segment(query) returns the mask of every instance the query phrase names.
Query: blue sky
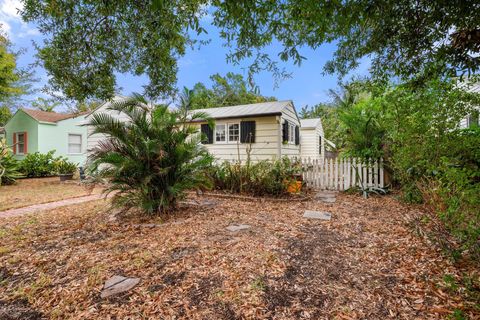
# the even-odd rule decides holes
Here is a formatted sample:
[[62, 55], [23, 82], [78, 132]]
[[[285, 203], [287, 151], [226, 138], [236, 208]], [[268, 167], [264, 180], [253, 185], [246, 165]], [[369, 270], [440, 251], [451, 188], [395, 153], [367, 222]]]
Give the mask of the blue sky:
[[[335, 75], [322, 75], [322, 69], [326, 61], [330, 59], [335, 49], [335, 44], [326, 44], [315, 50], [307, 48], [300, 53], [307, 58], [300, 66], [295, 66], [292, 62], [282, 63], [288, 72], [292, 72], [292, 78], [286, 79], [280, 82], [279, 86], [275, 89], [275, 81], [271, 73], [265, 72], [256, 75], [255, 82], [263, 95], [276, 97], [280, 100], [292, 99], [298, 110], [306, 104], [311, 106], [317, 103], [329, 100], [328, 89], [333, 89], [337, 87], [339, 78]], [[224, 40], [219, 37], [216, 29], [210, 26], [208, 15], [203, 21], [206, 27], [211, 43], [198, 50], [189, 50], [186, 55], [179, 60], [178, 87], [191, 87], [197, 82], [203, 82], [208, 85], [210, 84], [209, 76], [215, 73], [225, 74], [230, 71], [246, 75], [247, 61], [237, 66], [226, 63], [226, 54], [229, 50], [224, 45]], [[43, 37], [33, 25], [22, 22], [17, 11], [21, 6], [20, 0], [0, 0], [0, 21], [3, 29], [17, 50], [21, 49], [25, 52], [18, 58], [18, 64], [23, 67], [33, 63], [35, 59], [35, 50], [33, 46], [33, 42], [41, 43]], [[127, 95], [133, 92], [142, 92], [142, 85], [148, 82], [147, 77], [137, 77], [127, 74], [117, 76], [117, 82], [122, 94]], [[39, 88], [45, 84], [48, 78], [46, 71], [38, 67], [35, 71], [35, 77], [40, 80], [35, 86]], [[363, 75], [368, 73], [368, 61], [367, 59], [350, 75]], [[277, 44], [266, 49], [275, 56], [281, 50]], [[34, 100], [36, 96], [45, 96], [40, 92], [29, 98]]]

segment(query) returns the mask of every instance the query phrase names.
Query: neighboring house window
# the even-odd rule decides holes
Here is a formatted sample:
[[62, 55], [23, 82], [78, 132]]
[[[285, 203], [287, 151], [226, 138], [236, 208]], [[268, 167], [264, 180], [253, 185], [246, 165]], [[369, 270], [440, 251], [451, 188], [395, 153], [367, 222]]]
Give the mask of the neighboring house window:
[[82, 153], [82, 135], [80, 134], [68, 134], [68, 153], [71, 154], [78, 154]]
[[216, 125], [215, 132], [215, 137], [216, 137], [215, 141], [218, 142], [225, 142], [226, 140], [225, 124], [219, 124], [221, 125]]
[[215, 128], [215, 141], [218, 142], [238, 142], [240, 137], [240, 124], [238, 123], [228, 123], [226, 124], [217, 124]]
[[289, 138], [288, 142], [294, 144], [295, 142], [295, 125], [291, 123], [289, 123], [289, 134], [288, 138]]
[[240, 130], [239, 123], [235, 123], [233, 124], [228, 124], [228, 141], [231, 142], [237, 142], [239, 139], [240, 134]]
[[26, 145], [25, 133], [16, 133], [16, 148], [17, 154], [25, 154], [25, 143]]

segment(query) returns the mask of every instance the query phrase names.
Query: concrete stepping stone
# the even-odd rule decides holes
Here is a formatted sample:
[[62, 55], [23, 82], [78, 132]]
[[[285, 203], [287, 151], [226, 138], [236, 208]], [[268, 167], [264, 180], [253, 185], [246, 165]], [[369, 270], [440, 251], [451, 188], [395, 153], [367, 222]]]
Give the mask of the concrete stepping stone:
[[231, 232], [235, 232], [248, 229], [252, 227], [251, 226], [246, 224], [233, 224], [225, 228]]
[[103, 289], [101, 293], [101, 298], [106, 298], [110, 296], [125, 292], [133, 288], [140, 282], [140, 278], [129, 278], [121, 276], [115, 275], [106, 281], [104, 285]]
[[314, 198], [317, 200], [327, 203], [335, 203], [336, 201], [336, 192], [332, 191], [321, 191], [317, 193]]
[[303, 215], [304, 218], [315, 219], [330, 221], [331, 219], [331, 213], [327, 212], [318, 211], [306, 210], [305, 211]]

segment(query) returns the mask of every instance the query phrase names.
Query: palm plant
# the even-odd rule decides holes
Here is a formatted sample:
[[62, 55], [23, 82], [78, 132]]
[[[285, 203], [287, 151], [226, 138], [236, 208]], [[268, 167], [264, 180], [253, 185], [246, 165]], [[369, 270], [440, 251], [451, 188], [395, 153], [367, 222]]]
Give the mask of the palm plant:
[[20, 170], [19, 163], [13, 156], [11, 149], [7, 145], [5, 139], [0, 139], [0, 186], [3, 185], [13, 184], [17, 178], [23, 177], [19, 170]]
[[102, 134], [108, 136], [94, 148], [89, 156], [90, 170], [96, 171], [100, 176], [108, 179], [110, 183], [106, 193], [114, 192], [113, 205], [125, 209], [138, 208], [145, 213], [150, 214], [166, 213], [174, 209], [178, 200], [184, 197], [186, 189], [203, 188], [210, 186], [210, 181], [205, 172], [211, 162], [211, 158], [200, 142], [200, 137], [197, 133], [197, 129], [187, 123], [187, 117], [192, 120], [196, 118], [207, 118], [203, 113], [191, 114], [180, 108], [176, 111], [170, 111], [166, 105], [152, 105], [142, 96], [136, 94], [131, 97], [112, 103], [108, 109], [124, 114], [129, 121], [121, 121], [108, 114], [102, 113], [94, 114], [89, 124], [93, 127], [93, 134]]

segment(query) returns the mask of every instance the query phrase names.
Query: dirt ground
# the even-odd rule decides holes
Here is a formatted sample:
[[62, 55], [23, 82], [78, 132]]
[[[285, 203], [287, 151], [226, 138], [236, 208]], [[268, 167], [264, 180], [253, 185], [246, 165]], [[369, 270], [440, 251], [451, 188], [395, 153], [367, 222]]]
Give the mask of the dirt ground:
[[90, 189], [77, 183], [77, 181], [60, 182], [58, 177], [50, 177], [46, 178], [18, 179], [15, 185], [0, 186], [0, 211], [15, 208], [23, 207], [34, 204], [38, 204], [86, 195], [90, 193]]
[[[415, 233], [411, 221], [421, 215], [417, 208], [402, 205], [392, 197], [366, 199], [350, 195], [340, 195], [334, 205], [313, 202], [265, 202], [214, 198], [208, 199], [213, 206], [199, 206], [192, 203], [164, 221], [138, 218], [116, 219], [108, 212], [106, 203], [102, 201], [62, 208], [34, 215], [0, 220], [0, 319], [312, 319], [442, 319], [459, 312], [472, 319], [479, 318], [478, 309], [464, 300], [461, 292], [451, 290], [444, 281], [446, 275], [460, 278], [460, 273], [450, 261], [442, 256], [441, 252]], [[113, 275], [139, 277], [142, 281], [130, 292], [104, 299], [99, 298], [103, 283]], [[304, 219], [302, 215], [304, 209], [325, 210], [332, 213], [332, 221], [324, 222]], [[250, 229], [232, 233], [224, 229], [233, 222], [251, 225]]]

